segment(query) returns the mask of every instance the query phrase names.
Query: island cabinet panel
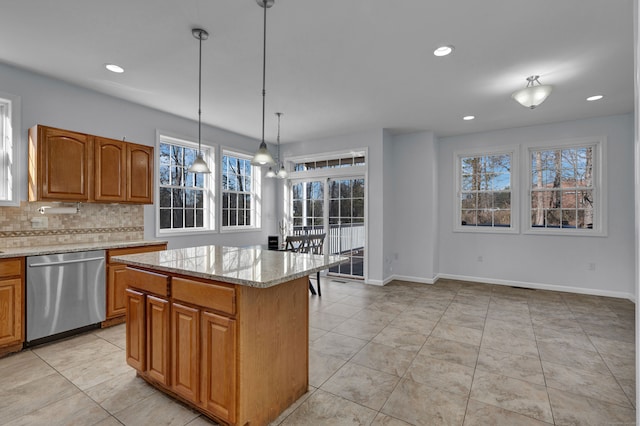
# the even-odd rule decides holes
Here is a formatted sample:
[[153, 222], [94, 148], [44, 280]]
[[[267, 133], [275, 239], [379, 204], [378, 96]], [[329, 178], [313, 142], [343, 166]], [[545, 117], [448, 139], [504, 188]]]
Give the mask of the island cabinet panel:
[[21, 350], [24, 339], [24, 258], [0, 259], [0, 357], [4, 354]]
[[127, 287], [126, 292], [126, 303], [127, 307], [126, 314], [126, 360], [129, 365], [140, 372], [146, 371], [146, 327], [145, 304], [145, 294]]
[[202, 315], [202, 379], [203, 399], [206, 409], [215, 416], [232, 424], [236, 423], [236, 321], [230, 318], [204, 311]]
[[126, 148], [126, 201], [134, 203], [149, 204], [153, 204], [153, 195], [152, 191], [153, 185], [153, 180], [154, 148], [149, 146], [135, 144], [129, 143]]
[[147, 373], [150, 378], [164, 385], [169, 385], [170, 371], [170, 350], [169, 343], [170, 331], [169, 327], [170, 315], [170, 306], [167, 300], [152, 296], [146, 295], [146, 302], [147, 350]]
[[[112, 261], [112, 257], [122, 255], [159, 251], [166, 250], [167, 244], [158, 244], [143, 246], [131, 247], [107, 250], [107, 278], [106, 287], [107, 291], [106, 298], [107, 303], [106, 310], [106, 321], [101, 325], [104, 327], [124, 322], [126, 311], [125, 291], [127, 286], [126, 276], [126, 265]], [[166, 277], [162, 286], [166, 288]]]
[[199, 401], [199, 393], [200, 384], [199, 380], [200, 352], [199, 336], [200, 313], [198, 309], [174, 302], [172, 303], [171, 320], [171, 355], [172, 389], [181, 396], [195, 402]]
[[223, 312], [230, 315], [234, 315], [236, 310], [235, 291], [233, 287], [225, 284], [211, 282], [207, 283], [183, 278], [174, 277], [172, 280], [172, 294], [175, 299], [194, 304], [209, 309]]
[[29, 131], [29, 201], [41, 200], [86, 202], [90, 200], [90, 177], [89, 172], [93, 156], [93, 138], [89, 135], [43, 126], [36, 126]]
[[127, 144], [121, 141], [96, 137], [94, 143], [94, 161], [95, 201], [117, 202], [126, 200], [126, 176]]

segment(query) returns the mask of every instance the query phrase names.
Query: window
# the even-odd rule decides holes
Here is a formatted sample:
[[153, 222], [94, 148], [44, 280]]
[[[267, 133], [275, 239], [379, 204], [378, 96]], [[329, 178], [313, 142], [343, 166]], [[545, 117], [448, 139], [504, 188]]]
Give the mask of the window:
[[515, 224], [516, 215], [513, 209], [514, 204], [513, 199], [514, 175], [512, 166], [516, 164], [515, 155], [515, 150], [508, 152], [457, 154], [457, 193], [456, 210], [458, 214], [455, 229], [459, 231], [502, 232], [517, 231]]
[[[197, 156], [197, 144], [190, 142], [166, 136], [160, 136], [159, 143], [159, 193], [158, 212], [159, 234], [190, 232], [215, 229], [212, 205], [213, 195], [209, 189], [214, 186], [210, 184], [213, 174], [204, 174], [188, 173], [187, 170]], [[212, 165], [211, 156], [207, 147], [202, 147], [202, 154], [208, 164]]]
[[19, 205], [19, 193], [18, 189], [19, 163], [18, 159], [19, 135], [20, 124], [19, 120], [20, 104], [20, 98], [15, 96], [0, 92], [0, 205], [11, 206]]
[[530, 197], [529, 201], [530, 227], [531, 232], [570, 233], [585, 233], [591, 235], [602, 232], [602, 205], [599, 180], [601, 175], [598, 171], [601, 144], [597, 142], [566, 144], [549, 147], [529, 149], [530, 173]]
[[223, 151], [222, 160], [222, 229], [260, 228], [259, 193], [260, 175], [250, 163], [252, 157], [229, 151]]
[[311, 160], [294, 163], [294, 171], [309, 171], [314, 170], [346, 167], [359, 166], [365, 166], [365, 158], [364, 153], [354, 153], [346, 156], [340, 156], [324, 160]]

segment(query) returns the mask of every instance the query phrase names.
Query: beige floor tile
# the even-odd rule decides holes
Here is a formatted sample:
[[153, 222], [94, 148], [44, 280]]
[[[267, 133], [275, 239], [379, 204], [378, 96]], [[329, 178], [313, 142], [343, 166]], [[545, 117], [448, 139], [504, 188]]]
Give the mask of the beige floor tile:
[[360, 339], [331, 332], [329, 332], [311, 343], [310, 348], [320, 353], [348, 360], [367, 344], [367, 340]]
[[440, 425], [462, 425], [467, 401], [467, 397], [437, 389], [413, 381], [409, 379], [402, 379], [381, 410], [382, 413], [415, 425], [435, 426]]
[[395, 418], [381, 413], [379, 413], [371, 424], [371, 426], [410, 426], [410, 424], [401, 420]]
[[331, 331], [333, 332], [366, 340], [370, 340], [376, 336], [385, 326], [382, 324], [376, 323], [372, 323], [351, 318], [349, 318]]
[[549, 396], [556, 425], [628, 425], [630, 426], [635, 424], [635, 410], [574, 394], [572, 394], [554, 389], [549, 389]]
[[468, 315], [463, 313], [452, 313], [448, 311], [441, 317], [440, 321], [441, 323], [475, 329], [479, 330], [483, 330], [485, 326], [486, 318], [487, 317], [481, 316]]
[[303, 404], [281, 423], [282, 425], [299, 426], [319, 426], [323, 425], [330, 426], [345, 426], [368, 425], [372, 422], [376, 415], [376, 411], [318, 389], [311, 397], [307, 399]]
[[492, 405], [549, 423], [553, 422], [549, 401], [545, 387], [521, 380], [477, 370], [475, 374], [470, 397], [476, 400], [487, 404]]
[[83, 340], [78, 339], [78, 344], [71, 348], [66, 345], [61, 348], [56, 345], [51, 345], [33, 349], [33, 352], [50, 365], [59, 371], [68, 369], [82, 363], [93, 362], [96, 358], [106, 356], [113, 353], [121, 352], [124, 362], [124, 350], [121, 348], [107, 341], [99, 338]]
[[405, 376], [416, 382], [435, 388], [450, 392], [468, 396], [470, 391], [474, 373], [474, 368], [455, 363], [450, 362], [428, 357], [424, 355], [417, 355], [407, 372]]
[[542, 317], [532, 316], [532, 322], [534, 327], [545, 327], [557, 330], [562, 332], [569, 333], [583, 333], [584, 331], [580, 324], [576, 320], [572, 319], [566, 319], [546, 316]]
[[337, 315], [349, 318], [352, 317], [364, 308], [354, 306], [349, 304], [345, 304], [340, 302], [337, 302], [322, 310], [324, 312], [330, 314]]
[[321, 389], [377, 411], [381, 408], [393, 390], [400, 379], [398, 376], [386, 373], [356, 364], [350, 362], [345, 365], [320, 387]]
[[54, 424], [57, 426], [79, 426], [92, 425], [110, 417], [108, 413], [83, 393], [77, 393], [66, 398], [60, 400], [5, 424], [8, 426], [24, 426]]
[[418, 318], [409, 318], [405, 316], [402, 317], [398, 316], [388, 325], [391, 327], [400, 328], [407, 331], [420, 334], [427, 336], [431, 333], [437, 322], [437, 320], [426, 319]]
[[355, 363], [400, 377], [404, 375], [415, 356], [415, 352], [396, 348], [374, 342], [370, 342], [353, 357], [350, 361]]
[[521, 355], [516, 355], [505, 352], [497, 351], [485, 348], [480, 351], [476, 369], [496, 374], [499, 374], [544, 386], [545, 384], [544, 376], [540, 359], [536, 357], [529, 357]]
[[123, 373], [130, 371], [131, 367], [126, 364], [125, 353], [123, 350], [106, 355], [96, 356], [92, 359], [88, 359], [82, 362], [79, 362], [59, 372], [75, 385], [82, 390], [86, 390], [96, 385], [107, 381]]
[[534, 332], [538, 343], [548, 343], [563, 347], [579, 349], [596, 352], [596, 349], [591, 340], [585, 333], [569, 333], [543, 327], [534, 327]]
[[499, 308], [489, 308], [487, 315], [487, 319], [503, 321], [512, 324], [527, 328], [530, 328], [532, 325], [532, 321], [531, 317], [527, 311], [523, 313], [515, 311], [510, 310], [506, 310]]
[[309, 350], [309, 384], [315, 387], [319, 387], [321, 385], [335, 373], [340, 367], [346, 363], [346, 360], [332, 356], [323, 354], [313, 350]]
[[543, 422], [530, 417], [477, 401], [473, 399], [469, 399], [464, 421], [464, 426], [542, 426], [549, 425], [552, 423]]
[[[279, 425], [301, 405], [317, 390], [317, 388], [310, 386], [308, 391], [297, 400], [290, 406], [281, 413], [274, 421], [270, 422], [269, 426], [275, 426]], [[191, 424], [198, 420], [197, 419], [187, 425], [188, 426], [198, 426]]]
[[577, 394], [607, 402], [620, 405], [624, 407], [631, 408], [630, 403], [626, 395], [622, 390], [619, 384], [611, 374], [600, 374], [575, 368], [570, 366], [543, 361], [542, 362], [547, 387]]
[[99, 422], [92, 426], [122, 426], [122, 422], [121, 424], [115, 417], [111, 416], [108, 417]]
[[310, 312], [309, 317], [309, 325], [315, 328], [330, 331], [345, 321], [347, 317], [331, 314], [321, 311], [315, 312]]
[[612, 354], [621, 356], [625, 356], [632, 359], [635, 355], [635, 343], [626, 342], [591, 336], [590, 340], [593, 344], [598, 352], [602, 354]]
[[316, 340], [326, 334], [329, 331], [311, 327], [309, 327], [309, 342], [312, 342]]
[[479, 350], [479, 346], [459, 342], [432, 336], [430, 336], [425, 343], [419, 353], [423, 355], [442, 360], [452, 362], [471, 367], [475, 367], [477, 361]]
[[554, 343], [538, 342], [538, 348], [541, 360], [558, 364], [562, 364], [572, 366], [576, 368], [596, 373], [605, 374], [609, 373], [608, 368], [599, 353], [569, 346], [558, 345]]
[[473, 303], [461, 303], [456, 297], [448, 307], [445, 312], [445, 314], [453, 315], [460, 314], [482, 317], [486, 317], [487, 313], [487, 306], [489, 305], [483, 304], [477, 305]]
[[25, 356], [19, 354], [0, 360], [0, 389], [5, 390], [12, 389], [37, 380], [56, 372], [51, 366], [30, 352], [25, 352]]
[[427, 339], [427, 335], [406, 330], [399, 328], [388, 326], [383, 329], [372, 341], [376, 343], [382, 344], [407, 351], [414, 352], [414, 353], [418, 352]]
[[524, 340], [530, 340], [535, 341], [535, 334], [531, 325], [524, 325], [507, 321], [492, 319], [487, 319], [484, 330], [484, 337], [500, 339], [507, 341], [509, 341], [514, 338]]
[[126, 349], [126, 331], [125, 324], [121, 324], [119, 325], [99, 330], [93, 333], [98, 337], [107, 341], [121, 348], [122, 349]]
[[[67, 380], [58, 374], [52, 371], [49, 375], [39, 377], [31, 381], [20, 384], [11, 388], [0, 386], [0, 423], [6, 422], [28, 414], [50, 404], [81, 392]], [[27, 372], [24, 370], [16, 369], [16, 373]]]
[[86, 390], [85, 393], [110, 413], [116, 413], [148, 397], [152, 394], [158, 391], [148, 384], [142, 379], [136, 376], [136, 372], [133, 368], [129, 368], [129, 370], [104, 382], [98, 384]]
[[473, 345], [479, 346], [482, 338], [482, 331], [480, 330], [450, 324], [440, 323], [432, 330], [431, 336], [452, 340]]
[[161, 393], [157, 392], [121, 411], [113, 414], [117, 419], [126, 426], [182, 426], [187, 424], [199, 416], [199, 414], [177, 402], [171, 398]]
[[517, 355], [521, 355], [535, 358], [539, 358], [538, 348], [535, 340], [514, 338], [508, 339], [503, 336], [496, 336], [484, 335], [482, 339], [481, 349], [492, 349]]
[[370, 307], [366, 307], [351, 318], [372, 323], [375, 323], [386, 326], [399, 314], [395, 313], [390, 313], [376, 310]]

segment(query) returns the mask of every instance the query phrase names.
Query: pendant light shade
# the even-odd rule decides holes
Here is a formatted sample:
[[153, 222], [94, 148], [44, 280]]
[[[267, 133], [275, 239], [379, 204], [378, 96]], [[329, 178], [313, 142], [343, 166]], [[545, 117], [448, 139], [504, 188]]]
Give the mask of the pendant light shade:
[[526, 88], [517, 91], [512, 94], [512, 98], [522, 105], [528, 108], [533, 109], [545, 101], [550, 94], [553, 88], [551, 85], [542, 85], [539, 81], [539, 76], [531, 76], [527, 78], [528, 83]]
[[252, 165], [259, 166], [269, 165], [270, 166], [275, 165], [273, 158], [269, 152], [265, 140], [265, 117], [266, 95], [265, 85], [266, 79], [266, 19], [267, 9], [274, 5], [274, 0], [255, 0], [264, 10], [263, 19], [263, 57], [262, 90], [262, 139], [258, 150], [254, 156], [251, 162]]
[[212, 173], [204, 160], [201, 150], [201, 103], [202, 59], [202, 41], [208, 39], [208, 32], [202, 29], [192, 29], [192, 35], [199, 40], [199, 69], [198, 92], [198, 152], [197, 157], [188, 170], [188, 172], [195, 173]]
[[277, 167], [275, 172], [271, 166], [265, 176], [269, 178], [276, 178], [285, 179], [288, 177], [288, 173], [284, 167], [284, 163], [281, 161], [280, 146], [280, 126], [281, 116], [284, 114], [280, 112], [276, 112], [275, 114], [278, 118], [277, 143]]

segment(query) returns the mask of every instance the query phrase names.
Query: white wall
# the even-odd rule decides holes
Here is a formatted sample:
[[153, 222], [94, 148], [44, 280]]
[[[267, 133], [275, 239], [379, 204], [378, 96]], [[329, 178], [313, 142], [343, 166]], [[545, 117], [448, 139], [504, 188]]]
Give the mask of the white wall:
[[[635, 286], [634, 209], [634, 135], [633, 116], [629, 114], [545, 125], [527, 127], [445, 138], [439, 141], [438, 165], [439, 195], [439, 276], [505, 284], [554, 289], [631, 298], [635, 297]], [[608, 235], [604, 237], [584, 237], [529, 235], [520, 234], [508, 235], [453, 232], [454, 209], [454, 152], [471, 148], [504, 146], [603, 135], [607, 137], [606, 191], [608, 198]], [[521, 195], [526, 193], [527, 179], [524, 175], [520, 182]], [[595, 262], [595, 271], [588, 270], [588, 262]], [[478, 262], [478, 256], [483, 256], [483, 262]]]
[[[348, 149], [368, 148], [367, 164], [368, 162], [367, 189], [368, 213], [367, 223], [368, 231], [368, 240], [367, 245], [368, 255], [365, 261], [365, 276], [366, 282], [374, 284], [382, 284], [385, 278], [384, 273], [384, 249], [383, 245], [384, 215], [384, 173], [385, 161], [383, 156], [384, 144], [384, 133], [381, 129], [373, 131], [343, 136], [285, 144], [281, 148], [282, 154], [284, 158], [341, 151]], [[278, 215], [283, 216], [283, 212], [281, 209]]]
[[[197, 122], [121, 100], [57, 80], [0, 63], [0, 91], [20, 96], [22, 107], [21, 147], [18, 160], [22, 165], [19, 178], [21, 199], [27, 200], [27, 132], [29, 127], [40, 124], [117, 139], [125, 137], [127, 141], [154, 146], [157, 129], [197, 140]], [[161, 238], [168, 240], [170, 248], [183, 247], [214, 243], [240, 245], [266, 243], [266, 235], [277, 233], [274, 217], [276, 189], [272, 181], [263, 182], [263, 230], [256, 232], [247, 232], [223, 234], [208, 234], [200, 236]], [[251, 152], [257, 149], [258, 141], [206, 125], [202, 129], [202, 141]], [[153, 206], [145, 206], [145, 239], [155, 239], [155, 215]]]
[[385, 216], [385, 226], [393, 232], [392, 244], [387, 245], [392, 251], [389, 255], [392, 270], [388, 277], [432, 284], [437, 275], [438, 237], [437, 229], [438, 184], [437, 141], [432, 131], [395, 136], [393, 140], [393, 160], [391, 172], [385, 176], [385, 181], [394, 182], [390, 190], [392, 211]]

